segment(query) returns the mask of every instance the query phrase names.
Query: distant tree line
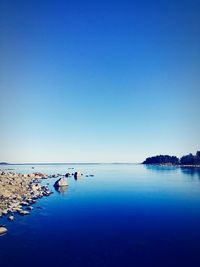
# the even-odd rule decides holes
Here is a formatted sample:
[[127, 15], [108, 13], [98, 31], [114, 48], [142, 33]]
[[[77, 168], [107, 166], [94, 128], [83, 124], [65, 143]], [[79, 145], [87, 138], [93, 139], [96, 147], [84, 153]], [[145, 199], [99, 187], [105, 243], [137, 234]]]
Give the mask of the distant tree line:
[[180, 164], [187, 165], [200, 165], [200, 151], [198, 151], [197, 150], [196, 155], [191, 154], [191, 153], [180, 158]]
[[178, 157], [174, 156], [164, 155], [160, 155], [146, 158], [146, 160], [142, 163], [145, 164], [163, 164], [180, 165], [200, 165], [200, 151], [198, 151], [197, 150], [196, 155], [191, 154], [191, 153], [187, 155], [183, 156], [179, 159]]

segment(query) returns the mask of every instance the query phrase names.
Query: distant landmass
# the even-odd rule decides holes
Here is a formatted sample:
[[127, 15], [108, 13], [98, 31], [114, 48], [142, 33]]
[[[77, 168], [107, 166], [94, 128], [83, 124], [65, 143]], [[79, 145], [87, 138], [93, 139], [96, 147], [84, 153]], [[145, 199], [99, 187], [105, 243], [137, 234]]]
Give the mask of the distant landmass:
[[174, 165], [189, 165], [187, 166], [195, 165], [193, 166], [199, 165], [200, 167], [200, 151], [197, 151], [195, 156], [191, 153], [187, 155], [185, 155], [180, 158], [179, 158], [175, 156], [163, 155], [159, 155], [146, 158], [146, 160], [142, 163], [145, 164], [157, 164]]
[[9, 163], [5, 162], [0, 162], [0, 165], [9, 165]]

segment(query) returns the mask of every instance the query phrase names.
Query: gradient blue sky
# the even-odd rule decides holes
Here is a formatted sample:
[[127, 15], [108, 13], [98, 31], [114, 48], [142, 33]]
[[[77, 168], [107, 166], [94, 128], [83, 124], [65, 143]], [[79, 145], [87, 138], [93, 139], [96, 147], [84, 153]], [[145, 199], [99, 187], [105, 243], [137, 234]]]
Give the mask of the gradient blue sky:
[[114, 1], [108, 0], [94, 1], [28, 0], [0, 0], [0, 95], [1, 99], [0, 112], [1, 136], [0, 161], [17, 162], [139, 162], [148, 156], [158, 154], [174, 154], [178, 156], [200, 149], [200, 135], [199, 110], [200, 86], [200, 1], [190, 0], [130, 1], [126, 0]]

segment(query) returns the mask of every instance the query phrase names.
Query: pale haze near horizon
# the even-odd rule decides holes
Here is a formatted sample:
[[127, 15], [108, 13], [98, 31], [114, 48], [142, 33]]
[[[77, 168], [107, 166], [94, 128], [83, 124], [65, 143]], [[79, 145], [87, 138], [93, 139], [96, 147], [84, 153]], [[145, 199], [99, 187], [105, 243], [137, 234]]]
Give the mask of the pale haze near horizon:
[[0, 109], [1, 139], [0, 160], [13, 163], [66, 162], [140, 162], [150, 155], [165, 154], [180, 156], [184, 154], [193, 153], [200, 149], [199, 101], [200, 97], [200, 50], [200, 20], [199, 16], [200, 6], [199, 1], [137, 1], [72, 1], [58, 1], [50, 0], [47, 5], [46, 1], [11, 1], [1, 1], [0, 8], [0, 39], [0, 92], [1, 102]]

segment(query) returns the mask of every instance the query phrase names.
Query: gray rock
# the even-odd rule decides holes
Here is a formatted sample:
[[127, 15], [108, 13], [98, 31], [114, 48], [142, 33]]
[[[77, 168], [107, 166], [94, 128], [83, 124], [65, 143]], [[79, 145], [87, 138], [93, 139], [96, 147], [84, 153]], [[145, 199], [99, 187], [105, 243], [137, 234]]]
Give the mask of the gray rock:
[[68, 182], [65, 180], [67, 179], [61, 178], [55, 182], [54, 187], [68, 186]]
[[28, 211], [24, 210], [20, 210], [18, 211], [20, 215], [29, 215], [31, 213]]
[[[47, 186], [41, 186], [41, 180], [48, 176], [42, 173], [28, 174], [23, 174], [11, 172], [0, 172], [0, 217], [5, 216], [9, 214], [7, 218], [12, 220], [14, 218], [9, 216], [17, 212], [22, 215], [27, 215], [31, 209], [32, 208], [28, 208], [31, 204], [35, 203], [38, 198], [45, 196], [50, 196], [51, 192]], [[23, 205], [28, 209], [26, 210], [21, 210]]]
[[0, 235], [6, 234], [8, 232], [7, 228], [6, 228], [2, 226], [0, 226]]
[[2, 210], [2, 214], [5, 215], [7, 215], [8, 211], [9, 210]]

